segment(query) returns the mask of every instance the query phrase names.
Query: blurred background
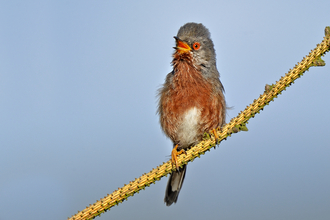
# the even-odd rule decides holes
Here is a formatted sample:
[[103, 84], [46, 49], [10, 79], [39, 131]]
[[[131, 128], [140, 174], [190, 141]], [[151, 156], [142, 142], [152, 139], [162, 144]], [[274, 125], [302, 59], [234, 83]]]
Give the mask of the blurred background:
[[[75, 1], [17, 1], [13, 0], [0, 2], [0, 220], [41, 219], [55, 220], [67, 218], [168, 159], [172, 148], [172, 143], [161, 131], [156, 113], [157, 103], [156, 92], [171, 69], [171, 57], [175, 43], [173, 38], [181, 26], [188, 22], [202, 23], [210, 30], [217, 54], [217, 64], [226, 93], [227, 104], [233, 108], [228, 111], [227, 121], [234, 117], [264, 91], [264, 86], [275, 82], [323, 40], [325, 26], [330, 26], [329, 1], [128, 1], [83, 0]], [[329, 112], [330, 54], [326, 54], [326, 67], [313, 67], [247, 124], [250, 131], [235, 134], [216, 149], [189, 164], [184, 185], [176, 205], [167, 208], [163, 202], [167, 177], [107, 212], [96, 219], [216, 219], [263, 219], [330, 219], [330, 175]]]

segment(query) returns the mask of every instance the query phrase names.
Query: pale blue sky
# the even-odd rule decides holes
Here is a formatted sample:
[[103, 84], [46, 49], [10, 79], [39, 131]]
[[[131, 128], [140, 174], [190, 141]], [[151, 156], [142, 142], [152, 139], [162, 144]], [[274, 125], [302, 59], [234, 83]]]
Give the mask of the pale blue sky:
[[[121, 186], [169, 159], [172, 143], [162, 134], [158, 121], [156, 91], [164, 81], [166, 75], [171, 69], [170, 63], [175, 41], [173, 37], [185, 22], [201, 22], [210, 30], [217, 54], [217, 64], [226, 92], [227, 105], [234, 107], [228, 113], [227, 121], [236, 115], [263, 92], [266, 83], [270, 84], [276, 81], [299, 61], [323, 39], [325, 26], [330, 26], [330, 1], [119, 1], [94, 0], [64, 1], [12, 1], [0, 2], [0, 220], [43, 219], [54, 220], [65, 219]], [[222, 219], [227, 220], [328, 219], [330, 215], [330, 175], [329, 112], [330, 54], [324, 56], [327, 66], [313, 68], [247, 124], [250, 131], [234, 135], [214, 150], [189, 165], [184, 185], [177, 204], [170, 207], [164, 205], [163, 200], [167, 177], [97, 218], [101, 220], [110, 219]]]

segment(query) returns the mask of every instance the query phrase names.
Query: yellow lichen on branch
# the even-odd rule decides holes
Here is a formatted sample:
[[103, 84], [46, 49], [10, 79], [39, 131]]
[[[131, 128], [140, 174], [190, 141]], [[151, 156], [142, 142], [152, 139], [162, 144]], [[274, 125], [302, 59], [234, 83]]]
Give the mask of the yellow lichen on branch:
[[[330, 27], [326, 27], [325, 32], [325, 36], [322, 42], [313, 50], [305, 58], [273, 85], [266, 85], [264, 93], [257, 99], [255, 99], [251, 105], [247, 106], [245, 110], [240, 112], [238, 116], [234, 118], [222, 128], [217, 131], [218, 139], [216, 140], [213, 136], [211, 137], [206, 133], [204, 140], [195, 146], [188, 150], [186, 155], [184, 154], [178, 157], [178, 163], [180, 166], [192, 161], [197, 157], [209, 150], [216, 145], [216, 141], [221, 142], [234, 133], [247, 130], [246, 125], [249, 119], [254, 117], [258, 113], [284, 90], [288, 87], [307, 70], [312, 66], [324, 66], [325, 64], [321, 57], [330, 50]], [[172, 172], [172, 167], [171, 160], [153, 169], [149, 172], [134, 180], [115, 191], [111, 194], [106, 196], [93, 204], [88, 206], [82, 211], [78, 211], [78, 213], [67, 219], [72, 220], [85, 220], [92, 219], [116, 205], [122, 202], [130, 196], [131, 196], [168, 174]]]

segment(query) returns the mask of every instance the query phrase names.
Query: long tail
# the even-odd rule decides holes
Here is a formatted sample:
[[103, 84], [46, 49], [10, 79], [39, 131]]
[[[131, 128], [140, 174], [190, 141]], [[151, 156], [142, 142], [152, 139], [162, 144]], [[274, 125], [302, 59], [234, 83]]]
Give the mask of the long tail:
[[173, 202], [176, 203], [178, 198], [179, 193], [181, 189], [185, 177], [186, 171], [186, 165], [185, 165], [181, 168], [179, 168], [179, 171], [174, 171], [169, 178], [166, 189], [165, 194], [164, 202], [165, 202], [167, 206], [170, 206]]

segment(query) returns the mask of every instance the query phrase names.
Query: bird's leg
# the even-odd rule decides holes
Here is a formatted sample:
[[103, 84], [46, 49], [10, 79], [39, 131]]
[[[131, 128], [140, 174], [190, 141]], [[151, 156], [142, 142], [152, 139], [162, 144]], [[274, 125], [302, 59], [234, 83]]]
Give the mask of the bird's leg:
[[218, 137], [216, 129], [213, 129], [209, 132], [212, 133], [214, 135], [216, 143], [216, 145], [220, 143], [219, 136]]
[[183, 153], [187, 154], [184, 149], [182, 149], [179, 151], [177, 151], [178, 145], [178, 143], [173, 149], [171, 155], [172, 168], [174, 166], [175, 166], [177, 170], [178, 171], [179, 171], [179, 167], [178, 163], [177, 156]]

